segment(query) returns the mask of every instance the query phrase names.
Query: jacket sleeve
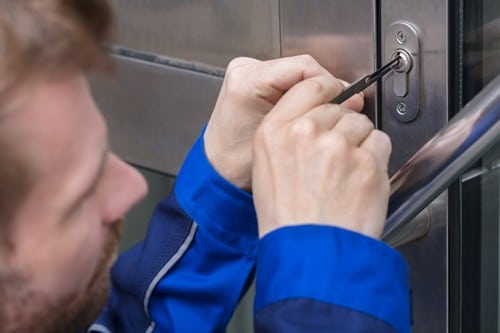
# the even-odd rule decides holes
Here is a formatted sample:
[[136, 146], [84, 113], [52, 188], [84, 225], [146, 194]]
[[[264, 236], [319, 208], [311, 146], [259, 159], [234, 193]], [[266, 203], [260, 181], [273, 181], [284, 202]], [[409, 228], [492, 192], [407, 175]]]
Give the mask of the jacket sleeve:
[[259, 259], [257, 266], [255, 310], [255, 330], [259, 333], [303, 333], [308, 332], [327, 333], [406, 333], [410, 332], [410, 312], [407, 265], [400, 255], [384, 243], [341, 228], [312, 225], [305, 225], [279, 229], [267, 235], [260, 241], [258, 253]]
[[112, 269], [112, 287], [110, 301], [96, 322], [88, 331], [104, 333], [223, 332], [239, 300], [253, 278], [258, 246], [259, 257], [255, 306], [255, 327], [257, 332], [289, 333], [308, 332], [409, 332], [407, 270], [400, 256], [383, 243], [337, 228], [313, 226], [302, 226], [279, 229], [258, 242], [256, 219], [251, 196], [228, 183], [212, 168], [205, 155], [201, 137], [192, 148], [177, 178], [174, 193], [159, 204], [152, 217], [145, 240], [121, 256]]
[[235, 187], [220, 176], [209, 163], [204, 152], [202, 135], [190, 151], [177, 177], [173, 194], [158, 205], [150, 222], [146, 239], [120, 257], [112, 268], [112, 291], [110, 301], [98, 320], [87, 332], [137, 333], [142, 332], [154, 333], [165, 332], [195, 333], [223, 332], [238, 302], [253, 279], [258, 239], [256, 217], [251, 196]]

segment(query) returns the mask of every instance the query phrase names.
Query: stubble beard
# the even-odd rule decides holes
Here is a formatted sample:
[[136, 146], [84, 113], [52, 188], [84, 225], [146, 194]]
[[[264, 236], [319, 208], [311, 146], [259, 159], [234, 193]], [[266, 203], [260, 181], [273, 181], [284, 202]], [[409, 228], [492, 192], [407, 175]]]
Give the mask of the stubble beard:
[[116, 252], [121, 233], [122, 221], [111, 224], [108, 239], [105, 243], [93, 274], [87, 286], [82, 290], [57, 300], [47, 293], [31, 289], [30, 279], [20, 274], [9, 274], [9, 276], [0, 276], [0, 293], [3, 305], [0, 309], [0, 332], [7, 333], [75, 333], [79, 332], [90, 325], [97, 317], [107, 303], [109, 295], [110, 281], [110, 267], [116, 256]]

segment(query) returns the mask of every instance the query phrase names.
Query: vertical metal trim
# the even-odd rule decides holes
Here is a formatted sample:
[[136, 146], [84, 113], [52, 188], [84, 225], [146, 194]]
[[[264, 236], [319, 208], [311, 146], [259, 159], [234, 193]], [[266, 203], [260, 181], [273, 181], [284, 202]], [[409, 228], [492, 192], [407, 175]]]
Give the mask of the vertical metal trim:
[[[455, 222], [448, 224], [448, 327], [450, 332], [462, 333], [461, 317], [462, 305], [462, 281], [461, 277], [463, 268], [462, 263], [462, 213], [461, 209], [462, 205], [462, 190], [460, 180], [456, 180], [448, 189], [448, 220]], [[463, 0], [457, 0], [455, 1], [448, 1], [448, 25], [450, 29], [449, 33], [448, 54], [450, 66], [450, 71], [448, 76], [449, 96], [449, 118], [458, 113], [463, 103], [463, 42], [464, 38], [463, 25]]]
[[279, 46], [279, 53], [280, 57], [283, 57], [283, 50], [282, 31], [282, 0], [278, 0], [278, 30], [279, 36], [278, 34]]
[[[421, 62], [422, 76], [420, 111], [416, 119], [408, 123], [401, 123], [393, 116], [381, 99], [381, 129], [388, 133], [394, 145], [389, 168], [391, 175], [398, 169], [420, 148], [446, 124], [448, 117], [449, 92], [448, 87], [449, 66], [448, 41], [448, 14], [447, 0], [427, 0], [413, 1], [385, 0], [380, 2], [381, 28], [382, 34], [395, 21], [410, 21], [417, 27], [421, 37]], [[413, 293], [413, 322], [412, 333], [438, 332], [443, 333], [448, 331], [448, 213], [448, 196], [446, 192], [436, 200], [437, 208], [430, 231], [426, 236], [398, 248], [408, 263], [410, 270], [410, 283]]]
[[[382, 64], [382, 48], [378, 46], [382, 45], [381, 12], [381, 0], [374, 0], [374, 12], [375, 16], [374, 23], [375, 24], [374, 31], [374, 68], [381, 68]], [[382, 93], [383, 85], [381, 81], [379, 81], [376, 88], [375, 93], [375, 125], [377, 128], [381, 128], [382, 110]]]

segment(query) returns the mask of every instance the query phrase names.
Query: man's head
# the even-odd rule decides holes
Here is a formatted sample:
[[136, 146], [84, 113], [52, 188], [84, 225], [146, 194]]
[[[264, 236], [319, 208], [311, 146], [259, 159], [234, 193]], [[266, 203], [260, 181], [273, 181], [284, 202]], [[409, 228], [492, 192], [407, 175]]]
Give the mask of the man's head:
[[110, 25], [110, 12], [105, 0], [0, 0], [0, 185], [0, 296], [4, 302], [0, 309], [0, 332], [72, 332], [86, 324], [96, 316], [107, 299], [108, 273], [119, 235], [120, 219], [146, 192], [145, 182], [136, 172], [109, 151], [105, 123], [91, 96], [84, 74], [92, 70], [105, 68], [107, 60], [100, 44], [108, 38]]

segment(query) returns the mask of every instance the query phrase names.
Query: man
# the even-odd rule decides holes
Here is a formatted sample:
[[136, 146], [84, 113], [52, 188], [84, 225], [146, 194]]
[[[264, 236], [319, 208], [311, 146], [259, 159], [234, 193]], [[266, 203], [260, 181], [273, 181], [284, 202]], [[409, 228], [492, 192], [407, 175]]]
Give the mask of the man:
[[0, 22], [1, 113], [0, 146], [2, 164], [1, 181], [2, 264], [0, 271], [0, 293], [4, 301], [0, 311], [0, 332], [75, 332], [83, 323], [93, 320], [107, 301], [106, 290], [109, 283], [108, 271], [119, 235], [119, 220], [128, 209], [144, 195], [146, 187], [143, 179], [127, 165], [109, 152], [104, 121], [89, 94], [83, 71], [103, 66], [105, 62], [97, 42], [108, 34], [108, 7], [100, 1], [1, 1]]
[[388, 195], [387, 163], [391, 142], [363, 116], [351, 110], [361, 111], [363, 98], [356, 96], [341, 106], [328, 103], [344, 86], [307, 55], [264, 62], [242, 57], [231, 62], [211, 119], [191, 150], [178, 176], [174, 193], [160, 203], [151, 220], [146, 239], [117, 260], [112, 270], [112, 290], [108, 301], [109, 268], [113, 260], [121, 218], [145, 193], [146, 187], [142, 177], [108, 150], [105, 124], [92, 99], [84, 74], [106, 66], [106, 58], [99, 46], [109, 35], [109, 7], [100, 0], [0, 0], [0, 97], [1, 211], [0, 292], [3, 302], [0, 312], [0, 332], [77, 332], [99, 317], [88, 332], [222, 332], [253, 276], [257, 258], [256, 330], [260, 332], [409, 332], [406, 266], [398, 254], [378, 240], [383, 226]]

